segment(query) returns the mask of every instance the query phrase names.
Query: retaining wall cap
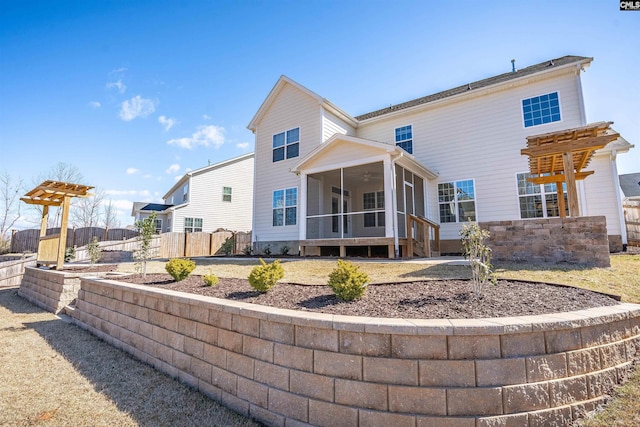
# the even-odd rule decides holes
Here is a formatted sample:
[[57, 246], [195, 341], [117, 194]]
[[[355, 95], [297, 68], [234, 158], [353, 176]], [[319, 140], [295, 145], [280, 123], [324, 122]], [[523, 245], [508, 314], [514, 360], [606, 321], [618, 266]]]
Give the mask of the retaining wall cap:
[[114, 280], [83, 277], [80, 282], [92, 282], [100, 285], [123, 290], [133, 290], [145, 295], [158, 296], [163, 295], [174, 301], [201, 306], [216, 306], [219, 310], [241, 314], [245, 316], [263, 319], [267, 313], [267, 319], [283, 323], [337, 330], [362, 331], [372, 333], [392, 333], [410, 335], [496, 335], [526, 332], [549, 331], [596, 325], [618, 320], [640, 317], [640, 304], [622, 303], [611, 306], [594, 308], [567, 312], [538, 315], [472, 319], [423, 319], [377, 318], [339, 315], [274, 308], [248, 303], [191, 294], [172, 290], [151, 288], [147, 286], [120, 282]]

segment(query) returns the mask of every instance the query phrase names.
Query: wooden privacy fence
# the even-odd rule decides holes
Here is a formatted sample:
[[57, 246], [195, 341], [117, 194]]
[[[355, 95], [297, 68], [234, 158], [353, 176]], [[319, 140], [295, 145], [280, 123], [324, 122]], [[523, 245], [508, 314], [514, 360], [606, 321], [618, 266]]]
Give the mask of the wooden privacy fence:
[[160, 234], [160, 258], [190, 257], [223, 255], [222, 246], [229, 237], [233, 240], [233, 245], [231, 249], [231, 254], [243, 254], [246, 247], [251, 245], [251, 232], [216, 231], [212, 233], [201, 232], [185, 233], [173, 232]]
[[36, 258], [35, 254], [30, 256], [15, 260], [0, 262], [0, 288], [20, 285], [24, 273], [25, 267], [36, 267]]
[[640, 201], [625, 201], [623, 205], [627, 234], [628, 244], [634, 246], [640, 246]]
[[[84, 227], [82, 228], [68, 228], [66, 243], [66, 247], [82, 246], [86, 245], [96, 236], [100, 242], [105, 241], [113, 241], [130, 239], [138, 235], [137, 231], [128, 229], [121, 228], [107, 229], [99, 227]], [[11, 253], [37, 252], [40, 233], [40, 229], [29, 229], [27, 230], [15, 231], [12, 236], [11, 243]], [[46, 236], [60, 234], [60, 227], [47, 229]]]
[[[134, 253], [141, 246], [136, 237], [130, 239], [117, 241], [104, 241], [98, 243], [102, 251], [122, 251]], [[151, 242], [151, 258], [160, 258], [160, 249], [161, 235], [154, 235]], [[76, 262], [86, 261], [90, 260], [86, 245], [76, 249], [73, 261]]]

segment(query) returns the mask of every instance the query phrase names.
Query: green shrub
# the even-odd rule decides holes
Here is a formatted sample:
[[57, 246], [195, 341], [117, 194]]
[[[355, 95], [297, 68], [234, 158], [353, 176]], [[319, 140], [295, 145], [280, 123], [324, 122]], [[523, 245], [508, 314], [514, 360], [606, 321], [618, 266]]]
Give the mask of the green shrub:
[[253, 288], [260, 292], [266, 292], [276, 284], [278, 280], [282, 279], [284, 276], [284, 269], [280, 264], [280, 260], [275, 260], [272, 264], [267, 264], [263, 259], [259, 259], [262, 265], [253, 268], [248, 278], [250, 283]]
[[215, 286], [219, 283], [219, 279], [215, 274], [211, 273], [210, 274], [204, 275], [203, 278], [204, 281], [206, 286]]
[[346, 301], [351, 301], [362, 297], [366, 292], [369, 278], [366, 273], [359, 271], [359, 267], [356, 266], [349, 261], [338, 260], [338, 266], [329, 274], [329, 285], [333, 290], [336, 296], [340, 299]]
[[246, 245], [244, 249], [243, 250], [243, 254], [246, 256], [250, 256], [252, 253], [252, 249], [251, 245]]
[[100, 259], [102, 255], [102, 250], [99, 244], [98, 239], [95, 235], [92, 240], [87, 244], [87, 251], [89, 255], [90, 259], [90, 263], [93, 264], [97, 263]]
[[75, 248], [73, 247], [67, 247], [65, 251], [65, 255], [64, 260], [66, 262], [70, 262], [75, 259]]
[[196, 263], [188, 259], [179, 259], [175, 258], [168, 261], [165, 266], [165, 270], [173, 277], [175, 281], [179, 281], [183, 280], [188, 277], [191, 273], [196, 267]]
[[220, 250], [223, 253], [227, 256], [229, 256], [233, 252], [235, 244], [233, 236], [225, 239], [224, 243], [221, 245]]
[[490, 235], [488, 231], [480, 228], [476, 222], [470, 222], [469, 225], [465, 224], [459, 232], [465, 258], [468, 259], [472, 274], [472, 290], [475, 298], [481, 297], [484, 285], [490, 282], [496, 285], [496, 279], [493, 273], [493, 266], [491, 265], [492, 251], [484, 242]]
[[280, 251], [281, 253], [281, 255], [288, 255], [289, 251], [290, 251], [290, 247], [286, 245], [282, 246]]

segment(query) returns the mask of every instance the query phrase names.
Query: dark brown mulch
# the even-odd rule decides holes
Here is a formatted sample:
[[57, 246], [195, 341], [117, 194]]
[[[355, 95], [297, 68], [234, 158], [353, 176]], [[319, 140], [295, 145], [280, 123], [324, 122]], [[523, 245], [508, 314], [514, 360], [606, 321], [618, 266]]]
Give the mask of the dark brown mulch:
[[180, 282], [176, 282], [167, 274], [147, 274], [144, 280], [140, 274], [123, 277], [117, 280], [161, 288], [288, 309], [357, 316], [396, 318], [477, 318], [533, 315], [563, 312], [617, 304], [616, 300], [608, 296], [582, 289], [565, 286], [505, 280], [499, 280], [496, 286], [488, 284], [479, 299], [473, 300], [469, 280], [440, 280], [370, 285], [364, 298], [351, 302], [339, 301], [328, 286], [306, 285], [279, 283], [267, 293], [256, 292], [245, 279], [222, 278], [216, 287], [205, 286], [201, 276], [191, 276]]

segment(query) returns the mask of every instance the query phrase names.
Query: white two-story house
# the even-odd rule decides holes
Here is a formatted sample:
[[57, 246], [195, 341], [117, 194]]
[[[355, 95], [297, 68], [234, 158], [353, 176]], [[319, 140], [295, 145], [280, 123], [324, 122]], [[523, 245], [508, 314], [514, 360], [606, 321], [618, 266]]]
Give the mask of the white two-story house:
[[252, 226], [254, 163], [254, 154], [250, 153], [191, 171], [182, 176], [165, 195], [163, 204], [135, 202], [131, 211], [136, 221], [143, 219], [156, 212], [156, 232], [211, 232], [221, 229], [236, 231], [250, 231]]
[[[407, 250], [407, 221], [424, 220], [432, 239], [439, 238], [441, 253], [460, 253], [459, 230], [466, 221], [497, 221], [560, 216], [556, 184], [539, 185], [526, 181], [530, 174], [527, 156], [521, 154], [528, 137], [587, 125], [580, 74], [593, 62], [591, 57], [566, 56], [506, 73], [358, 116], [352, 116], [322, 97], [284, 75], [279, 79], [247, 127], [255, 133], [255, 165], [253, 235], [255, 249], [261, 253], [268, 247], [273, 254], [286, 247], [306, 255], [327, 255], [402, 256]], [[595, 153], [589, 166], [596, 173], [577, 183], [581, 216], [605, 215], [610, 238], [615, 242], [624, 240], [624, 223], [618, 193], [616, 155], [628, 151], [630, 145], [621, 138]]]

